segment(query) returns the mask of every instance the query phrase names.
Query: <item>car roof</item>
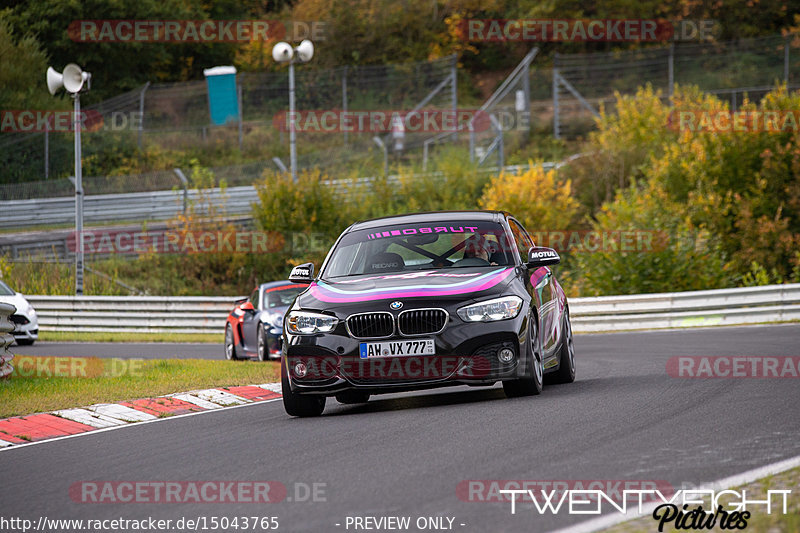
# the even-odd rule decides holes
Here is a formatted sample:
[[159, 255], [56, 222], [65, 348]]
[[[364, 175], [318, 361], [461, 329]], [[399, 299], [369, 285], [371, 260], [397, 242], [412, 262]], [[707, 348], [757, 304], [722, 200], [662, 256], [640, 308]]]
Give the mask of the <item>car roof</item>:
[[350, 226], [349, 231], [355, 230], [370, 229], [396, 224], [405, 223], [409, 223], [413, 224], [417, 223], [452, 222], [450, 221], [462, 222], [466, 219], [485, 221], [499, 221], [510, 215], [505, 211], [477, 210], [461, 210], [459, 211], [444, 211], [422, 212], [388, 216], [357, 222]]

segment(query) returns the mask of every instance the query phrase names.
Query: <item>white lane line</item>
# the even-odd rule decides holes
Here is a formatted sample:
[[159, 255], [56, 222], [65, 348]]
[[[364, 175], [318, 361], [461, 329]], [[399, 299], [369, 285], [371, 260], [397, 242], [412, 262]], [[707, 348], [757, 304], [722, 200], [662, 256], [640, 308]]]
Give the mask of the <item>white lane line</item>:
[[[700, 487], [692, 488], [693, 491], [700, 490], [710, 490], [719, 491], [750, 483], [757, 480], [768, 476], [775, 475], [800, 466], [800, 455], [795, 457], [760, 467], [719, 480], [710, 482]], [[603, 516], [551, 532], [552, 533], [591, 533], [638, 518], [650, 515], [661, 502], [655, 501], [642, 506], [640, 514], [638, 506], [626, 514], [618, 513]]]
[[125, 421], [98, 413], [93, 412], [83, 408], [76, 408], [72, 409], [53, 411], [52, 414], [80, 423], [97, 428], [104, 428], [112, 426], [127, 424]]
[[156, 419], [157, 417], [151, 414], [122, 405], [114, 404], [95, 404], [84, 409], [109, 417], [121, 420], [127, 422], [137, 422]]
[[207, 410], [171, 416], [164, 418], [158, 418], [137, 423], [112, 426], [76, 434], [57, 437], [50, 439], [18, 444], [0, 448], [0, 453], [6, 453], [10, 451], [25, 448], [30, 446], [43, 445], [61, 440], [96, 435], [100, 433], [127, 428], [132, 428], [155, 423], [167, 422], [186, 417], [201, 415], [245, 407], [256, 406], [281, 400], [281, 398], [277, 398], [268, 400], [226, 407], [219, 407], [214, 410]]

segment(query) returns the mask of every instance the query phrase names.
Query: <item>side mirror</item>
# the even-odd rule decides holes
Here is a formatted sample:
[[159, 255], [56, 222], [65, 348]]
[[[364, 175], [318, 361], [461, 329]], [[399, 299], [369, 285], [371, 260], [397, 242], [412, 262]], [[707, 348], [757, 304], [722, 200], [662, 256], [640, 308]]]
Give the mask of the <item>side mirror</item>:
[[545, 266], [558, 264], [560, 261], [560, 257], [554, 249], [545, 247], [534, 247], [529, 248], [528, 255], [528, 259], [526, 265], [529, 268], [537, 268]]
[[309, 262], [301, 265], [295, 266], [292, 270], [289, 276], [289, 281], [297, 283], [310, 283], [314, 278], [314, 264]]
[[243, 311], [248, 312], [254, 312], [255, 310], [253, 303], [249, 301], [244, 302], [240, 307]]

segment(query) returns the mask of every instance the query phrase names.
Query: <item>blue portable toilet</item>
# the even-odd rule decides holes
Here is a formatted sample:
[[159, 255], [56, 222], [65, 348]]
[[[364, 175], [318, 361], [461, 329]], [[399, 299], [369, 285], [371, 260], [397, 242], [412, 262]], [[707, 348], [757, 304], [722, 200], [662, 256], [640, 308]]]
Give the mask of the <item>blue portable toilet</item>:
[[229, 122], [239, 120], [239, 108], [236, 81], [236, 68], [232, 66], [219, 66], [203, 70], [207, 83], [210, 115], [212, 125], [224, 125]]

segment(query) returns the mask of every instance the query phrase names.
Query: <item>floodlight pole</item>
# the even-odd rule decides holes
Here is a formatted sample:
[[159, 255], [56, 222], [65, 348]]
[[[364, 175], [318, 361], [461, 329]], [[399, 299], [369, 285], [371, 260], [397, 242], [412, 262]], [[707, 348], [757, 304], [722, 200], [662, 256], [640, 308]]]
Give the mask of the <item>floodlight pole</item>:
[[297, 171], [296, 135], [295, 128], [295, 89], [294, 66], [294, 58], [292, 58], [289, 63], [289, 126], [290, 148], [290, 166], [292, 178], [294, 182], [298, 182]]
[[84, 291], [84, 261], [83, 230], [83, 200], [81, 150], [81, 129], [82, 125], [80, 115], [81, 111], [80, 104], [80, 94], [77, 92], [73, 94], [74, 104], [74, 141], [75, 163], [76, 237], [76, 295], [81, 296]]

